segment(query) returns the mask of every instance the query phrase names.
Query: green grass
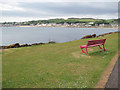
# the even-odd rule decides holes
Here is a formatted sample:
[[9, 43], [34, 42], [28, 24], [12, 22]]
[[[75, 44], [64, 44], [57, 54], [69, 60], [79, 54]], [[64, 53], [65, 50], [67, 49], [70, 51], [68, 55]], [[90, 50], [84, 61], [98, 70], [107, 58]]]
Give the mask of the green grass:
[[[97, 83], [102, 73], [105, 69], [115, 54], [117, 53], [118, 49], [118, 33], [114, 33], [116, 34], [105, 35], [107, 36], [97, 38], [87, 39], [78, 40], [70, 42], [44, 45], [39, 45], [14, 49], [10, 49], [2, 52], [2, 70], [3, 68], [2, 82], [3, 88], [77, 88], [94, 88]], [[105, 46], [107, 50], [108, 51], [99, 50], [99, 48], [98, 47], [94, 47], [88, 48], [89, 54], [88, 56], [84, 54], [83, 55], [79, 54], [81, 53], [79, 46], [82, 45], [86, 44], [88, 40], [101, 39], [106, 38], [107, 40]]]

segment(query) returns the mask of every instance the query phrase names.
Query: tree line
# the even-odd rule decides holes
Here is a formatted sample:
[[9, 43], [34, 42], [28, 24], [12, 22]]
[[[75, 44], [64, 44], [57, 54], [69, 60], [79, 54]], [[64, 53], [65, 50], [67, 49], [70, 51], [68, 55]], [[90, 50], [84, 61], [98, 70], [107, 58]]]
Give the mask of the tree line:
[[50, 23], [63, 24], [65, 23], [70, 24], [83, 23], [87, 24], [91, 22], [93, 22], [93, 25], [98, 24], [98, 25], [101, 24], [108, 24], [115, 23], [116, 24], [119, 19], [100, 19], [86, 18], [80, 18], [82, 19], [78, 18], [72, 18], [64, 19], [60, 18], [62, 19], [55, 19], [41, 20], [35, 20], [24, 22], [16, 22], [18, 23], [14, 22], [5, 22], [1, 24], [14, 24], [12, 25], [16, 24], [25, 25], [29, 25], [34, 24], [32, 25], [43, 24], [48, 24]]

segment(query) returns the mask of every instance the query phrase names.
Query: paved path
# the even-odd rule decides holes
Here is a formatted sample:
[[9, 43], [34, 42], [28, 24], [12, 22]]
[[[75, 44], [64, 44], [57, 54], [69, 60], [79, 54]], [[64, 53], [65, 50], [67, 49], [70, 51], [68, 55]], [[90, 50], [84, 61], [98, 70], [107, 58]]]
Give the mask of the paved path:
[[120, 55], [119, 58], [115, 65], [111, 74], [106, 85], [106, 88], [119, 88], [120, 90]]

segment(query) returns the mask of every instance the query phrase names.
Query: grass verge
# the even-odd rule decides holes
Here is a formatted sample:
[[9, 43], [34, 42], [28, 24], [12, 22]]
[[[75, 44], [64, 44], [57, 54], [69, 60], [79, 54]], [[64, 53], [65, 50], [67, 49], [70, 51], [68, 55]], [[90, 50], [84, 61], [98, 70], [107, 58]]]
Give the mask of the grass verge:
[[[115, 54], [117, 53], [118, 49], [118, 33], [114, 33], [114, 34], [107, 35], [102, 37], [87, 39], [83, 39], [70, 42], [44, 45], [39, 45], [14, 49], [8, 49], [3, 51], [2, 54], [2, 82], [3, 88], [94, 88], [97, 83], [102, 73], [105, 69]], [[81, 45], [82, 45], [86, 44], [88, 40], [100, 39], [104, 39], [102, 38], [107, 38], [105, 45], [107, 51], [99, 50], [99, 48], [98, 47], [94, 47], [88, 48], [89, 55], [84, 55], [86, 54], [81, 55], [81, 51], [79, 47]]]

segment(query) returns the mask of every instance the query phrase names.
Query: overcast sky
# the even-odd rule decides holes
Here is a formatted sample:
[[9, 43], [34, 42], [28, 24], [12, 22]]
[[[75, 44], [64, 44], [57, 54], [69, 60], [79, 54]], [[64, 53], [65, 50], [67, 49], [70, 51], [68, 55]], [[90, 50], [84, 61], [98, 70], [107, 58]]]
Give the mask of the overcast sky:
[[77, 17], [80, 18], [101, 18], [105, 19], [118, 18], [118, 1], [116, 0], [109, 0], [109, 2], [103, 2], [102, 0], [98, 1], [93, 0], [88, 2], [87, 0], [85, 1], [87, 2], [83, 2], [72, 0], [62, 2], [62, 1], [58, 0], [56, 3], [55, 0], [45, 0], [43, 3], [43, 0], [41, 2], [36, 0], [29, 0], [29, 3], [27, 0], [23, 2], [22, 0], [20, 1], [13, 0], [13, 2], [6, 2], [2, 1], [0, 4], [0, 9], [2, 17], [1, 18], [0, 22], [11, 21], [24, 21], [33, 20], [44, 19], [61, 18]]

